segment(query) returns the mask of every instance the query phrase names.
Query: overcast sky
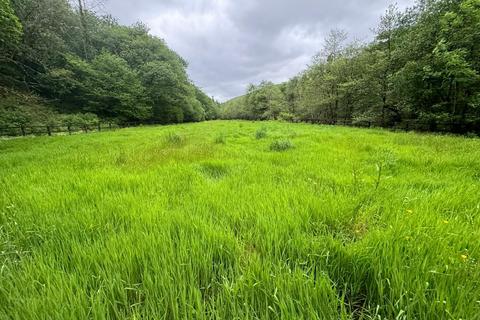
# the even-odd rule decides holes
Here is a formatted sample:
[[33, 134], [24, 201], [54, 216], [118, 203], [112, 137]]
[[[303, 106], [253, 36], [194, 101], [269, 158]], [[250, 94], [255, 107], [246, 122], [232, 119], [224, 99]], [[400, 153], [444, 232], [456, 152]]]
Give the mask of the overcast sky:
[[192, 80], [208, 94], [221, 101], [243, 94], [248, 84], [268, 80], [278, 83], [285, 81], [302, 71], [311, 60], [312, 56], [322, 48], [323, 40], [330, 30], [337, 28], [346, 30], [352, 38], [368, 41], [372, 38], [371, 28], [375, 27], [380, 17], [390, 3], [397, 4], [400, 9], [411, 6], [414, 0], [133, 0], [105, 0], [104, 11], [118, 18], [121, 23], [129, 25], [139, 21], [146, 23], [151, 29], [151, 33], [165, 39], [168, 45], [189, 62], [188, 72]]

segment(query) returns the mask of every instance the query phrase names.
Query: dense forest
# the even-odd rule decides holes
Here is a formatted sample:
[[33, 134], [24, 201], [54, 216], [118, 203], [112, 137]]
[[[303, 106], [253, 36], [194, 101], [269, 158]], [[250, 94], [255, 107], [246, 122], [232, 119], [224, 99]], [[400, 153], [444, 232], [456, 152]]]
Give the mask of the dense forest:
[[222, 104], [222, 118], [231, 119], [235, 118], [256, 120], [279, 119], [291, 121], [305, 121], [321, 123], [387, 127], [414, 130], [441, 131], [461, 133], [480, 132], [480, 0], [421, 0], [413, 7], [401, 13], [395, 6], [389, 7], [375, 30], [375, 38], [371, 43], [365, 44], [355, 41], [347, 43], [348, 36], [343, 30], [333, 30], [326, 39], [323, 49], [315, 56], [306, 70], [288, 82], [278, 85], [265, 81], [257, 85], [250, 85], [245, 95]]
[[110, 16], [98, 16], [85, 5], [85, 1], [71, 2], [67, 0], [0, 0], [0, 126], [26, 126], [50, 124], [69, 124], [94, 123], [102, 120], [119, 123], [138, 122], [173, 123], [199, 121], [217, 117], [218, 104], [190, 81], [186, 72], [187, 62], [169, 48], [163, 40], [149, 34], [148, 28], [142, 22], [131, 26], [123, 26]]

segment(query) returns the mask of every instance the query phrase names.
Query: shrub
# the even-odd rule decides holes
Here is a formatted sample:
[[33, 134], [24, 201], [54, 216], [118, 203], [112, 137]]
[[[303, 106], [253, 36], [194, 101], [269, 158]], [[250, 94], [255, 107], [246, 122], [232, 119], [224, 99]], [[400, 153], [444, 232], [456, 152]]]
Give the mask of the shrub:
[[266, 127], [261, 127], [263, 128], [258, 129], [255, 134], [256, 139], [262, 139], [266, 137], [267, 135], [267, 131]]
[[275, 141], [271, 143], [270, 148], [271, 151], [275, 151], [280, 152], [288, 150], [294, 147], [293, 143], [289, 140], [275, 140]]

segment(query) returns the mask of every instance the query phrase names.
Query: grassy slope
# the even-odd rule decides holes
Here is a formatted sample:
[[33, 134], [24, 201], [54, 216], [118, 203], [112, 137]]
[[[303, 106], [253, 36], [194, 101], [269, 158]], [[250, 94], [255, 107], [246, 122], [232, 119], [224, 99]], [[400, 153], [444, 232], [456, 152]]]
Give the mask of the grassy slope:
[[[390, 319], [476, 319], [480, 313], [480, 208], [480, 140], [301, 124], [253, 123], [235, 121], [132, 129], [83, 135], [18, 139], [0, 142], [0, 318], [24, 319], [53, 317], [58, 319], [155, 317], [168, 319], [243, 318], [325, 319], [380, 316]], [[283, 152], [270, 152], [269, 143], [278, 138], [291, 140], [296, 148]], [[268, 127], [266, 139], [255, 140], [255, 132], [262, 126]]]

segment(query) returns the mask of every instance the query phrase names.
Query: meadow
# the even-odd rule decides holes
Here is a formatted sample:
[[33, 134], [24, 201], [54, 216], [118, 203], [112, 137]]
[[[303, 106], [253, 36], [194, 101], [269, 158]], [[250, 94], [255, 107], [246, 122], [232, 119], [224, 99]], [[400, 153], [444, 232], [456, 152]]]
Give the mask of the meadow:
[[0, 140], [0, 319], [480, 319], [480, 138], [392, 132], [381, 130], [273, 122], [214, 121], [194, 124], [131, 128], [108, 132], [49, 137], [34, 137]]

